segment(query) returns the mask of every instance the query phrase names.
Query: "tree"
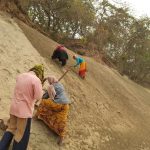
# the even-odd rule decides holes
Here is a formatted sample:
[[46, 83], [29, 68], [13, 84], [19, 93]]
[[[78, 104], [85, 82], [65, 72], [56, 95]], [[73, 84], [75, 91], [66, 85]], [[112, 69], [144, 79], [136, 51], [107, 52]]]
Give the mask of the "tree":
[[125, 51], [126, 57], [125, 62], [126, 62], [124, 70], [131, 78], [138, 81], [143, 80], [148, 77], [150, 79], [149, 77], [150, 73], [150, 19], [148, 18], [143, 18], [134, 22], [131, 27], [130, 32], [130, 36], [128, 42], [126, 46], [126, 53]]
[[[95, 16], [94, 12], [94, 8], [91, 1], [79, 0], [32, 0], [31, 4], [30, 2], [29, 12], [30, 19], [48, 29], [46, 30], [55, 34], [60, 34], [64, 35], [68, 37], [75, 38], [76, 35], [82, 36], [86, 34], [91, 26], [92, 26], [93, 21]], [[41, 19], [42, 17], [43, 19], [43, 20]]]

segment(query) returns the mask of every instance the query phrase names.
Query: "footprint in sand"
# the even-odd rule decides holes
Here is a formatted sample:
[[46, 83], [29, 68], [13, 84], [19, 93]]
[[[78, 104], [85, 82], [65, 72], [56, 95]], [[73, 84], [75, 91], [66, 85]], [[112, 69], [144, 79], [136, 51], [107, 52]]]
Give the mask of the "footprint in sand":
[[4, 51], [3, 49], [0, 49], [0, 52], [1, 54], [5, 52]]
[[11, 75], [12, 77], [12, 73], [7, 69], [5, 68], [0, 70], [1, 74], [1, 75], [3, 78], [4, 79], [9, 79], [10, 77]]

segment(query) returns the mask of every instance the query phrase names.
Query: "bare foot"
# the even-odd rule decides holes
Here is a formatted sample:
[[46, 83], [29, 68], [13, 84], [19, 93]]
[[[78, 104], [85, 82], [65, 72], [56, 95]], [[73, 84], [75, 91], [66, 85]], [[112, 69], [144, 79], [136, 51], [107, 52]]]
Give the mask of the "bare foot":
[[63, 137], [59, 137], [57, 144], [60, 145], [64, 144], [63, 143], [63, 139], [65, 139]]
[[32, 118], [36, 120], [38, 119], [38, 115], [34, 114]]

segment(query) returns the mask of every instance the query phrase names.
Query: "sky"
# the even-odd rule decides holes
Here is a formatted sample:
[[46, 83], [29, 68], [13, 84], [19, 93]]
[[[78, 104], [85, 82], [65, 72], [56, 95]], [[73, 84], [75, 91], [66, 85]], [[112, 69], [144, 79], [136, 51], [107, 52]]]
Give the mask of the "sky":
[[143, 16], [147, 16], [150, 17], [150, 0], [111, 0], [109, 1], [114, 1], [126, 3], [128, 5], [129, 5], [130, 8], [133, 15], [137, 17]]

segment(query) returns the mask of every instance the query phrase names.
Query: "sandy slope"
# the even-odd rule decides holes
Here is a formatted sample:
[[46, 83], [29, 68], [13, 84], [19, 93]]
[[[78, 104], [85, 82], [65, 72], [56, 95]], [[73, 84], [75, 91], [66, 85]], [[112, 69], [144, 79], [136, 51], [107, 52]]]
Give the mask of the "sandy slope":
[[[81, 80], [77, 75], [75, 70], [68, 73], [62, 81], [65, 86], [69, 96], [73, 103], [71, 104], [68, 125], [68, 133], [64, 145], [60, 147], [56, 144], [57, 136], [52, 132], [40, 121], [33, 120], [30, 143], [30, 147], [34, 150], [79, 150], [150, 150], [150, 92], [142, 87], [130, 81], [127, 77], [123, 77], [118, 74], [117, 71], [111, 69], [104, 65], [100, 64], [89, 58], [85, 58], [88, 63], [88, 72], [86, 80]], [[37, 63], [44, 63], [46, 70], [46, 74], [53, 74], [60, 77], [64, 71], [60, 66], [53, 62], [48, 58], [57, 44], [41, 34], [20, 22], [18, 22], [19, 26], [11, 19], [7, 16], [2, 14], [0, 16], [0, 92], [0, 106], [1, 118], [6, 116], [7, 118], [10, 104], [10, 98], [14, 87], [16, 74], [26, 71], [32, 66]], [[70, 58], [68, 65], [74, 64], [74, 61]], [[68, 51], [71, 57], [72, 52]]]

